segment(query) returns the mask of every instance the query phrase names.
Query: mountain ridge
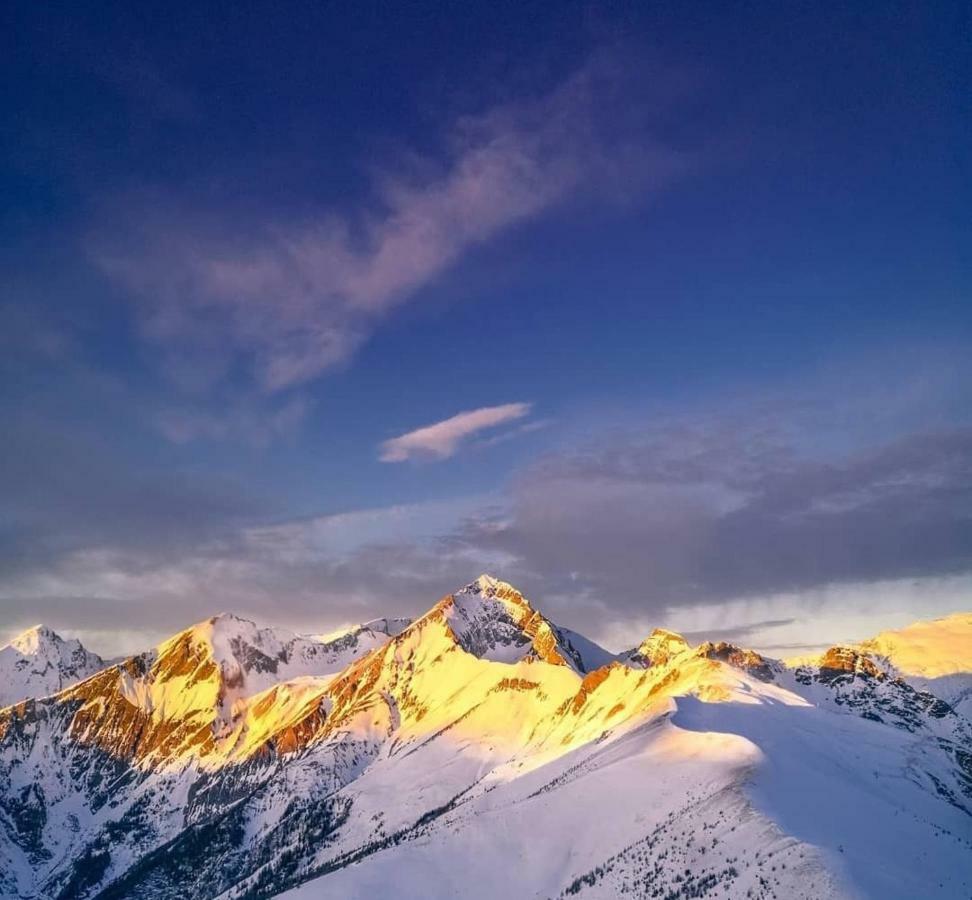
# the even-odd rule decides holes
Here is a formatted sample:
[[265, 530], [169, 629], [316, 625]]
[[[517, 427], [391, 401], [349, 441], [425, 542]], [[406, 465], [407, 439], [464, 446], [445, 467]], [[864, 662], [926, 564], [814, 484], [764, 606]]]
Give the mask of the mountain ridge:
[[[515, 588], [488, 575], [441, 599], [414, 622], [367, 623], [320, 640], [226, 614], [209, 618], [52, 696], [30, 699], [0, 712], [0, 894], [28, 898], [270, 897], [306, 882], [313, 896], [366, 896], [391, 860], [413, 874], [416, 897], [448, 896], [440, 849], [474, 870], [477, 846], [492, 872], [507, 849], [484, 833], [480, 821], [502, 822], [528, 846], [547, 813], [563, 823], [553, 830], [573, 857], [556, 868], [545, 857], [518, 869], [536, 896], [615, 896], [623, 883], [654, 891], [741, 891], [765, 898], [795, 896], [809, 883], [820, 896], [849, 897], [876, 878], [861, 866], [871, 839], [844, 825], [824, 831], [815, 806], [789, 801], [803, 779], [816, 783], [838, 810], [866, 803], [878, 820], [894, 821], [904, 839], [879, 831], [901, 887], [881, 888], [890, 897], [916, 896], [915, 875], [899, 870], [930, 858], [956, 874], [955, 854], [972, 850], [972, 724], [945, 701], [903, 677], [881, 654], [838, 646], [813, 664], [794, 666], [721, 641], [691, 646], [681, 635], [658, 628], [626, 654], [611, 654], [547, 619]], [[727, 853], [707, 856], [676, 841], [675, 825], [694, 834], [714, 829]], [[945, 881], [940, 897], [960, 897], [970, 885], [957, 874]], [[745, 818], [738, 835], [719, 811], [721, 802]], [[613, 823], [596, 835], [586, 826], [586, 810]], [[798, 773], [793, 784], [771, 781], [783, 763]], [[774, 846], [789, 874], [764, 865]], [[888, 787], [859, 794], [876, 772]], [[429, 865], [444, 879], [439, 890], [422, 868]]]

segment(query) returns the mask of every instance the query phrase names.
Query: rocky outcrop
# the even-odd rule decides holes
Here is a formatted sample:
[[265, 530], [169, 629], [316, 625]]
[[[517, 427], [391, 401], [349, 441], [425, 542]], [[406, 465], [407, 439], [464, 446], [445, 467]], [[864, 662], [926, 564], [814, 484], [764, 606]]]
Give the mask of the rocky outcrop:
[[774, 666], [770, 661], [754, 651], [741, 648], [725, 642], [704, 642], [695, 651], [698, 656], [727, 663], [736, 668], [747, 672], [760, 680], [767, 682], [774, 680]]
[[626, 664], [643, 667], [664, 665], [680, 654], [690, 649], [688, 643], [682, 635], [663, 629], [654, 629], [649, 636], [635, 649], [622, 654], [619, 659]]

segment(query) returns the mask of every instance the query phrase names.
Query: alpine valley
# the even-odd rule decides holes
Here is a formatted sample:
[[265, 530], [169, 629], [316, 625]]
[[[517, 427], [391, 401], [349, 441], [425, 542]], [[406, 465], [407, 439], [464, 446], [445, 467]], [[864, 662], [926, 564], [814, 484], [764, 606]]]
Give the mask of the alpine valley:
[[754, 898], [754, 900], [970, 898], [972, 887], [972, 614], [959, 614], [797, 660], [776, 660], [724, 642], [692, 646], [679, 634], [659, 629], [617, 656], [550, 620], [510, 585], [485, 575], [443, 599], [417, 620], [383, 619], [330, 635], [301, 636], [225, 614], [200, 622], [141, 655], [109, 663], [45, 628], [32, 629], [0, 652], [0, 795], [0, 896], [28, 900], [190, 898], [401, 898]]

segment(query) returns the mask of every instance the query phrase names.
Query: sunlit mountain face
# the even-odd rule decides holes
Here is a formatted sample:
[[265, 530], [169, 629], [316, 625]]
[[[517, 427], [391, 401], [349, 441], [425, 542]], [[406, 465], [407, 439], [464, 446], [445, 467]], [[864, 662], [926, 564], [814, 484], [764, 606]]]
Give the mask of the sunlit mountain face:
[[21, 898], [349, 898], [546, 897], [967, 898], [972, 890], [972, 792], [972, 614], [957, 614], [800, 659], [778, 660], [727, 642], [692, 643], [670, 630], [631, 636], [631, 649], [615, 655], [555, 623], [511, 585], [486, 575], [436, 602], [417, 620], [380, 619], [328, 635], [299, 635], [224, 613], [186, 629], [151, 650], [111, 664], [39, 627], [0, 650], [5, 689], [15, 702], [0, 711], [0, 895]]
[[818, 3], [637, 0], [74, 2], [0, 3], [0, 900], [972, 900], [972, 614], [972, 476], [972, 303], [969, 0]]

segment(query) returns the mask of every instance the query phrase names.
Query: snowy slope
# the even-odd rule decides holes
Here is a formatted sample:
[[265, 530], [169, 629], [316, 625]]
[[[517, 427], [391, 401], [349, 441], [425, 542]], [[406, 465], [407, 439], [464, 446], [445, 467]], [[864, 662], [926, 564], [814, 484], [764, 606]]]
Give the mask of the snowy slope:
[[896, 673], [906, 678], [914, 685], [930, 691], [972, 719], [972, 613], [957, 613], [941, 619], [918, 622], [900, 630], [883, 632], [861, 645], [862, 650], [884, 658]]
[[[834, 648], [815, 662], [793, 667], [722, 642], [692, 647], [677, 633], [657, 631], [618, 659], [547, 619], [512, 586], [483, 575], [412, 622], [362, 626], [325, 639], [301, 637], [224, 615], [199, 624], [146, 653], [51, 697], [0, 711], [0, 895], [27, 898], [256, 898], [293, 891], [293, 897], [660, 897], [967, 898], [972, 890], [972, 740], [969, 720], [862, 649]], [[335, 673], [340, 655], [372, 647]]]
[[336, 673], [344, 668], [356, 659], [387, 642], [389, 638], [394, 637], [401, 633], [412, 621], [407, 618], [380, 618], [368, 622], [344, 627], [329, 633], [306, 635], [308, 639], [319, 642], [327, 647], [329, 652], [329, 666]]
[[93, 674], [106, 665], [101, 658], [85, 649], [78, 640], [65, 640], [45, 626], [39, 625], [24, 632], [0, 648], [0, 707], [11, 705], [29, 697], [52, 694]]
[[[776, 897], [844, 897], [816, 850], [786, 836], [748, 802], [740, 785], [758, 755], [754, 747], [743, 740], [715, 734], [693, 734], [673, 726], [667, 716], [616, 739], [569, 753], [525, 774], [474, 793], [409, 840], [383, 850], [284, 895], [289, 900], [395, 898], [541, 898], [578, 895], [582, 897], [665, 896], [671, 891], [709, 886], [743, 898], [775, 861], [790, 861], [790, 872], [778, 880]], [[358, 790], [369, 790], [363, 778]]]
[[[549, 732], [497, 767], [479, 744], [458, 740], [436, 751], [427, 743], [401, 761], [380, 759], [342, 793], [368, 822], [377, 816], [394, 841], [361, 841], [357, 853], [345, 851], [336, 870], [284, 896], [291, 898], [379, 898], [394, 883], [396, 897], [531, 897], [704, 896], [803, 898], [844, 897], [966, 897], [972, 888], [967, 862], [972, 851], [968, 795], [951, 802], [940, 792], [947, 779], [953, 792], [963, 777], [935, 734], [941, 720], [931, 717], [925, 733], [876, 721], [854, 709], [831, 703], [819, 707], [778, 682], [801, 686], [784, 667], [728, 645], [689, 646], [678, 635], [656, 633], [637, 667], [643, 674], [616, 666], [586, 678]], [[448, 808], [428, 822], [402, 785], [402, 781]], [[316, 859], [325, 870], [335, 865], [334, 849]], [[451, 787], [441, 785], [441, 772], [449, 772]], [[417, 753], [430, 754], [433, 762], [415, 761]]]

